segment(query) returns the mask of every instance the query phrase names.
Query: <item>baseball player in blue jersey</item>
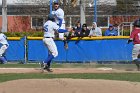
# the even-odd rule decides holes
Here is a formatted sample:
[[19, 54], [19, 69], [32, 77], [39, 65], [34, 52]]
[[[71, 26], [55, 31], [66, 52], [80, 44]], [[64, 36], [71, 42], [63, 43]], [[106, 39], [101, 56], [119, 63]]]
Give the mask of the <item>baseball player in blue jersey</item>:
[[[54, 11], [52, 11], [53, 16], [54, 14], [56, 24], [59, 25], [60, 29], [65, 29], [65, 22], [64, 17], [64, 13], [63, 8], [62, 10], [59, 6], [59, 3], [58, 2], [54, 2]], [[67, 40], [65, 40], [64, 35], [64, 33], [59, 33], [59, 37], [62, 41], [63, 40], [65, 48], [67, 49], [68, 47]]]
[[7, 37], [2, 33], [0, 33], [0, 47], [1, 45], [0, 50], [0, 63], [5, 64], [7, 62], [5, 58], [5, 53], [9, 45], [7, 39]]
[[43, 70], [47, 70], [49, 72], [53, 71], [50, 69], [50, 67], [52, 59], [56, 57], [57, 55], [58, 57], [58, 51], [56, 45], [54, 41], [55, 35], [55, 31], [59, 32], [57, 33], [62, 33], [67, 32], [67, 30], [61, 29], [60, 30], [60, 26], [59, 26], [54, 22], [55, 20], [54, 15], [50, 14], [48, 16], [48, 20], [47, 21], [44, 25], [43, 27], [44, 29], [44, 36], [43, 41], [44, 43], [47, 47], [49, 51], [49, 53], [47, 59], [43, 60], [45, 61], [41, 63], [41, 66]]
[[64, 15], [64, 11], [59, 7], [59, 3], [58, 2], [54, 2], [54, 11], [52, 11], [53, 16], [54, 14], [56, 24], [60, 26], [60, 29], [65, 29], [65, 24]]

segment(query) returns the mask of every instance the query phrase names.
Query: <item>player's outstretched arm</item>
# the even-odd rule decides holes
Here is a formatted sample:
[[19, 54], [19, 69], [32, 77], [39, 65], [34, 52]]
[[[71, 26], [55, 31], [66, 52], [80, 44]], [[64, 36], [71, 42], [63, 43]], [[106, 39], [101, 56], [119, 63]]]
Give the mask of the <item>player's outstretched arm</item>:
[[64, 29], [58, 29], [59, 34], [60, 33], [64, 33], [69, 31], [65, 29]]

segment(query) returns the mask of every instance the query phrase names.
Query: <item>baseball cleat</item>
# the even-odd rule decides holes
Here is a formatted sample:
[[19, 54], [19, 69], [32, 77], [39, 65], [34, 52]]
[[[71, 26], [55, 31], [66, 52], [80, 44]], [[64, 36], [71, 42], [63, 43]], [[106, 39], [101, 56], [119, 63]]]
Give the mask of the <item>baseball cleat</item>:
[[53, 72], [52, 68], [51, 70], [50, 67], [46, 64], [43, 63], [45, 62], [41, 62], [40, 65], [42, 72], [44, 72], [44, 70], [49, 72]]
[[52, 68], [51, 70], [50, 67], [47, 65], [45, 65], [44, 70], [48, 71], [49, 72], [53, 72]]

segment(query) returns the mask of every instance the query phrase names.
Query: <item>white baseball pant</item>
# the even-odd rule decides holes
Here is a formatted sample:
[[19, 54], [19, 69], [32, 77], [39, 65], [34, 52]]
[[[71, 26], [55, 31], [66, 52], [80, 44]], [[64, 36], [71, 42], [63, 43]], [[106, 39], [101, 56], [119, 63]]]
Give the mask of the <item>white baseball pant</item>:
[[55, 43], [53, 39], [54, 38], [49, 37], [51, 38], [43, 38], [43, 41], [44, 43], [47, 47], [49, 51], [54, 57], [58, 56], [58, 51]]
[[133, 47], [132, 54], [132, 58], [133, 60], [138, 59], [138, 55], [140, 54], [140, 44], [135, 44]]
[[[59, 33], [59, 38], [62, 40], [64, 40], [64, 33]], [[65, 29], [65, 23], [62, 23], [61, 27], [59, 28], [61, 29]]]
[[7, 45], [2, 45], [2, 47], [0, 49], [0, 56], [2, 56], [5, 52], [8, 47]]

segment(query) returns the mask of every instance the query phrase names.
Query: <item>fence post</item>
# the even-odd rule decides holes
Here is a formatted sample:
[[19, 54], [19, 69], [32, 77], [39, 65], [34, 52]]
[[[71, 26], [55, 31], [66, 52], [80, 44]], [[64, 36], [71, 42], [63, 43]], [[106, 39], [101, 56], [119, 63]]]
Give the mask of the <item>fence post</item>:
[[97, 0], [92, 1], [94, 2], [94, 18], [93, 18], [95, 23], [96, 21], [97, 23]]
[[27, 62], [27, 36], [25, 36], [24, 39], [24, 48], [25, 46], [24, 51], [24, 64], [28, 63]]
[[7, 0], [2, 0], [2, 32], [7, 32]]
[[52, 12], [52, 5], [53, 1], [51, 0], [50, 1], [50, 15]]
[[133, 29], [133, 22], [131, 22], [130, 25], [130, 35]]
[[80, 0], [80, 20], [81, 24], [84, 24], [86, 22], [85, 15], [85, 0]]

